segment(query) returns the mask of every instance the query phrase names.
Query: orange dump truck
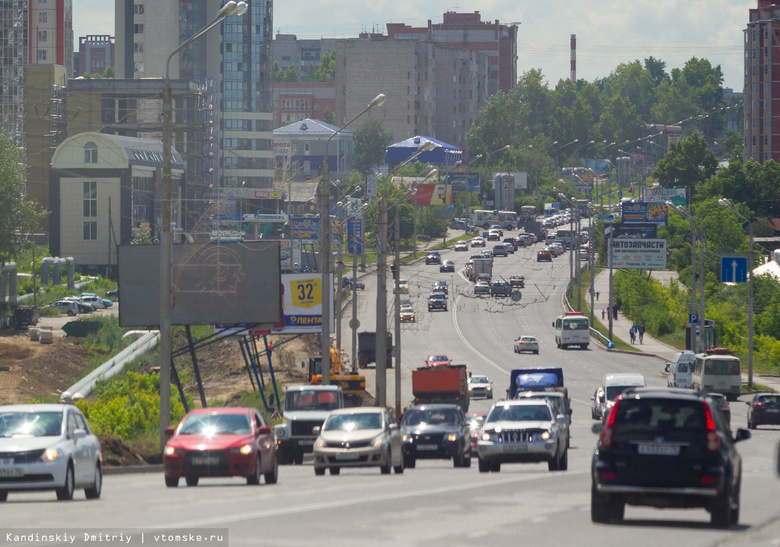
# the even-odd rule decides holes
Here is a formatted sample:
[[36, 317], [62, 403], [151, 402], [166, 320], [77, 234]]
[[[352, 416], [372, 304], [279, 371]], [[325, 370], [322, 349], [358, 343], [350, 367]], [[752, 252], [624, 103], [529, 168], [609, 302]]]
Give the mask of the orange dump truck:
[[412, 385], [415, 405], [424, 404], [442, 403], [459, 404], [465, 413], [468, 409], [469, 402], [466, 365], [448, 365], [446, 366], [422, 367], [412, 371]]

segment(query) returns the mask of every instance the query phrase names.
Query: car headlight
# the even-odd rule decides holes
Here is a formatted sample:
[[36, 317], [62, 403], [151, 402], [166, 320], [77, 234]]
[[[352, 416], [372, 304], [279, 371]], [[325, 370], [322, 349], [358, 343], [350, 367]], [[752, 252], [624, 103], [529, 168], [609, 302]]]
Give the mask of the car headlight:
[[247, 455], [251, 453], [252, 451], [252, 445], [248, 444], [246, 444], [240, 447], [235, 447], [228, 449], [228, 452], [232, 454], [238, 454]]
[[321, 438], [318, 438], [315, 443], [314, 446], [316, 448], [323, 448], [326, 446], [326, 442]]
[[451, 442], [454, 442], [458, 440], [458, 434], [456, 433], [452, 433], [447, 436], [447, 440]]
[[373, 447], [380, 447], [384, 444], [385, 440], [383, 435], [380, 435], [374, 439], [372, 443]]
[[544, 440], [548, 440], [552, 438], [553, 436], [552, 432], [548, 430], [547, 431], [543, 431], [541, 434], [541, 438]]
[[469, 392], [470, 391], [472, 390], [472, 386], [470, 384], [468, 387]]
[[42, 460], [49, 462], [55, 461], [60, 458], [62, 454], [59, 448], [49, 448], [44, 451], [42, 456]]
[[486, 431], [482, 433], [481, 440], [486, 441], [495, 442], [495, 438], [496, 432], [494, 431]]
[[276, 428], [274, 432], [276, 437], [279, 438], [281, 438], [285, 436], [285, 429], [282, 427], [278, 427], [280, 428]]
[[402, 435], [402, 439], [404, 443], [409, 443], [413, 442], [414, 438], [414, 435], [410, 433], [409, 433]]
[[487, 387], [486, 385], [486, 390], [489, 391], [491, 391], [492, 390], [492, 386], [488, 385]]

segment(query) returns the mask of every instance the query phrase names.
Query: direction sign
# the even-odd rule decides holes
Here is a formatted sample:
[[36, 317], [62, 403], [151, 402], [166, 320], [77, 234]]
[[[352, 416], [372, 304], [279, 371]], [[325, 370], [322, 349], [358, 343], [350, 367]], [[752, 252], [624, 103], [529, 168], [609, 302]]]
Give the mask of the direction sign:
[[736, 256], [721, 256], [721, 283], [746, 283], [748, 275], [748, 260], [747, 256], [738, 255]]
[[596, 217], [595, 217], [597, 221], [606, 221], [611, 222], [615, 220], [615, 215], [613, 214], [608, 214], [604, 215], [596, 215]]

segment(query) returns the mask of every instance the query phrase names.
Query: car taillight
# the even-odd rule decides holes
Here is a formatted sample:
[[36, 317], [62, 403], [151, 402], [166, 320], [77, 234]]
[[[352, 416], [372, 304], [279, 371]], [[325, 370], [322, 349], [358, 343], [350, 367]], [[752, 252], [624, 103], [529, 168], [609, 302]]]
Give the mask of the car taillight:
[[619, 396], [612, 407], [610, 413], [602, 430], [600, 438], [600, 445], [605, 448], [610, 448], [612, 444], [613, 428], [617, 411], [619, 404], [623, 396]]
[[717, 452], [720, 448], [721, 442], [715, 427], [713, 415], [709, 405], [706, 401], [703, 403], [705, 412], [705, 420], [708, 433], [707, 434], [707, 450], [710, 452]]
[[754, 407], [762, 407], [764, 403], [758, 402], [754, 404]]
[[712, 476], [703, 476], [700, 481], [700, 483], [705, 485], [710, 484], [714, 484], [716, 479]]
[[614, 472], [606, 471], [602, 471], [601, 474], [601, 478], [605, 480], [614, 480], [616, 476]]

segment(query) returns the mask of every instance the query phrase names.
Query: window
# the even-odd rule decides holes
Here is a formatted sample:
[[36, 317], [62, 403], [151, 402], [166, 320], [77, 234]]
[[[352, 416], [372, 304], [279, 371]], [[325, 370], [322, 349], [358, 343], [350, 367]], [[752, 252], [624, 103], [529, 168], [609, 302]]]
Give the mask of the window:
[[144, 14], [144, 4], [135, 4], [134, 7], [134, 12], [136, 15], [140, 15]]
[[144, 25], [142, 24], [135, 24], [134, 27], [134, 33], [137, 34], [143, 34], [144, 32]]
[[98, 160], [98, 151], [97, 146], [94, 142], [90, 142], [86, 143], [84, 147], [84, 163], [96, 164]]
[[48, 12], [44, 11], [38, 13], [38, 22], [40, 23], [44, 23], [48, 22]]
[[97, 217], [97, 181], [83, 181], [83, 216], [93, 218]]
[[144, 43], [134, 43], [134, 52], [137, 53], [143, 53], [144, 51]]
[[92, 241], [97, 240], [97, 221], [84, 221], [83, 224], [83, 239]]
[[47, 50], [39, 50], [38, 53], [38, 60], [41, 61], [45, 61], [47, 58]]
[[47, 31], [39, 31], [38, 34], [38, 41], [41, 42], [46, 42], [47, 40]]
[[135, 62], [134, 65], [134, 72], [144, 72], [144, 63], [142, 62]]

